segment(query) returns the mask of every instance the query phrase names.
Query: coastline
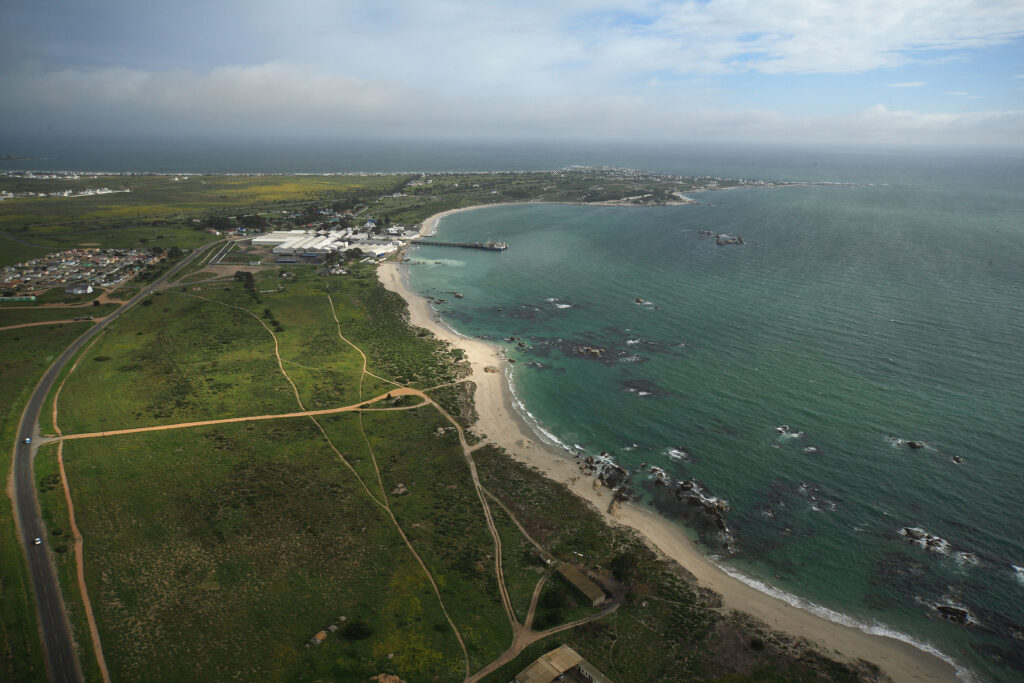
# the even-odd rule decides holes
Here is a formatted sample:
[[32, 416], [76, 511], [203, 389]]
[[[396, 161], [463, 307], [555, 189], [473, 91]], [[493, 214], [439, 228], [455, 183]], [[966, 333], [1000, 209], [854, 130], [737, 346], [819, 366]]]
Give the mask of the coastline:
[[[653, 547], [682, 566], [694, 576], [698, 584], [719, 594], [725, 607], [751, 615], [775, 630], [810, 641], [828, 656], [847, 661], [864, 660], [875, 664], [894, 681], [917, 680], [957, 680], [957, 672], [951, 662], [901, 639], [883, 634], [869, 633], [856, 626], [837, 622], [803, 607], [811, 607], [790, 596], [776, 597], [733, 575], [707, 558], [680, 526], [649, 509], [631, 503], [619, 504], [609, 512], [610, 492], [593, 486], [593, 479], [580, 472], [575, 463], [559, 449], [541, 441], [516, 408], [505, 374], [508, 367], [497, 345], [460, 335], [446, 325], [425, 299], [412, 291], [406, 280], [407, 268], [400, 263], [388, 262], [379, 266], [378, 277], [386, 288], [402, 296], [408, 305], [411, 324], [431, 331], [437, 337], [463, 349], [472, 368], [470, 379], [476, 383], [475, 405], [479, 418], [473, 429], [482, 438], [504, 448], [515, 460], [541, 471], [546, 477], [564, 484], [577, 495], [592, 503], [610, 524], [621, 524], [636, 530]], [[433, 235], [441, 218], [453, 213], [500, 204], [489, 204], [440, 212], [423, 221], [420, 235]], [[501, 372], [485, 372], [486, 366], [498, 367]]]

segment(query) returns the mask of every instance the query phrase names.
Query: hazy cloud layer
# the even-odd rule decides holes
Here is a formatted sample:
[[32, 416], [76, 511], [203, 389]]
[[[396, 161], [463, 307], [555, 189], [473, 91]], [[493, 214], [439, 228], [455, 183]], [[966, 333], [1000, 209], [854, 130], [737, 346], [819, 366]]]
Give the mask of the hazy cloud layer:
[[255, 1], [240, 3], [7, 3], [0, 11], [0, 120], [6, 130], [80, 132], [372, 135], [403, 135], [549, 138], [794, 140], [1022, 144], [1024, 102], [1013, 82], [1024, 66], [1024, 3], [919, 0], [811, 3], [804, 0], [713, 0], [709, 2], [458, 2], [304, 2], [294, 6]]

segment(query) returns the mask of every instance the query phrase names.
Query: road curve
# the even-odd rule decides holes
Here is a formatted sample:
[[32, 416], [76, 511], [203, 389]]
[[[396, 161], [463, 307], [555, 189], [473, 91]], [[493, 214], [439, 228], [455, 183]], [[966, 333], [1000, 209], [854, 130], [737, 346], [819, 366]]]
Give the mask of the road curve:
[[[198, 248], [157, 280], [145, 288], [123, 306], [89, 329], [73, 342], [49, 368], [35, 388], [21, 416], [15, 449], [11, 483], [15, 516], [28, 565], [36, 603], [37, 614], [50, 680], [59, 683], [84, 681], [54, 567], [50, 559], [49, 548], [34, 485], [33, 464], [36, 444], [24, 444], [24, 438], [32, 437], [34, 442], [38, 441], [38, 420], [44, 402], [56, 379], [66, 364], [101, 330], [148, 295], [159, 285], [218, 242], [213, 242]], [[38, 546], [33, 542], [36, 538], [42, 539]]]

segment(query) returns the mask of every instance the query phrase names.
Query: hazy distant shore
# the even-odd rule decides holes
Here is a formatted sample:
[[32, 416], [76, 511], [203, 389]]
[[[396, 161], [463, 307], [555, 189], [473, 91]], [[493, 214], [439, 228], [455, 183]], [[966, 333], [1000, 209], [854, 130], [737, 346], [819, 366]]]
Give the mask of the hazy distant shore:
[[[868, 633], [854, 626], [842, 624], [768, 594], [729, 574], [708, 559], [688, 537], [681, 526], [642, 506], [628, 503], [618, 505], [609, 513], [610, 491], [594, 487], [594, 480], [580, 471], [574, 461], [561, 449], [543, 442], [516, 409], [507, 376], [509, 367], [498, 345], [458, 334], [444, 323], [427, 300], [413, 291], [407, 280], [408, 267], [403, 263], [389, 262], [379, 266], [378, 276], [386, 288], [401, 295], [408, 304], [411, 323], [464, 350], [472, 369], [471, 379], [476, 384], [475, 405], [479, 418], [473, 431], [504, 449], [517, 460], [568, 486], [573, 492], [589, 501], [613, 524], [623, 524], [637, 530], [651, 545], [679, 563], [696, 577], [697, 583], [721, 595], [725, 606], [747, 613], [765, 622], [774, 629], [811, 641], [827, 655], [838, 659], [863, 660], [874, 663], [895, 681], [914, 680], [956, 680], [956, 672], [950, 663], [911, 644], [893, 637]], [[420, 232], [424, 236], [434, 235], [441, 219], [453, 213], [499, 205], [488, 204], [451, 210], [436, 214], [423, 221]]]

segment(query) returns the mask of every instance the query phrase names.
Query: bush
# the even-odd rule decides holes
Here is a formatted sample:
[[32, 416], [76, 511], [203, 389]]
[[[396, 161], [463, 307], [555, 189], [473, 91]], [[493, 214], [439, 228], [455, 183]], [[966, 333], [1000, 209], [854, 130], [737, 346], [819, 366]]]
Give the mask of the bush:
[[373, 630], [366, 622], [360, 621], [356, 621], [350, 623], [341, 629], [342, 636], [351, 641], [362, 640], [368, 638], [373, 634]]

